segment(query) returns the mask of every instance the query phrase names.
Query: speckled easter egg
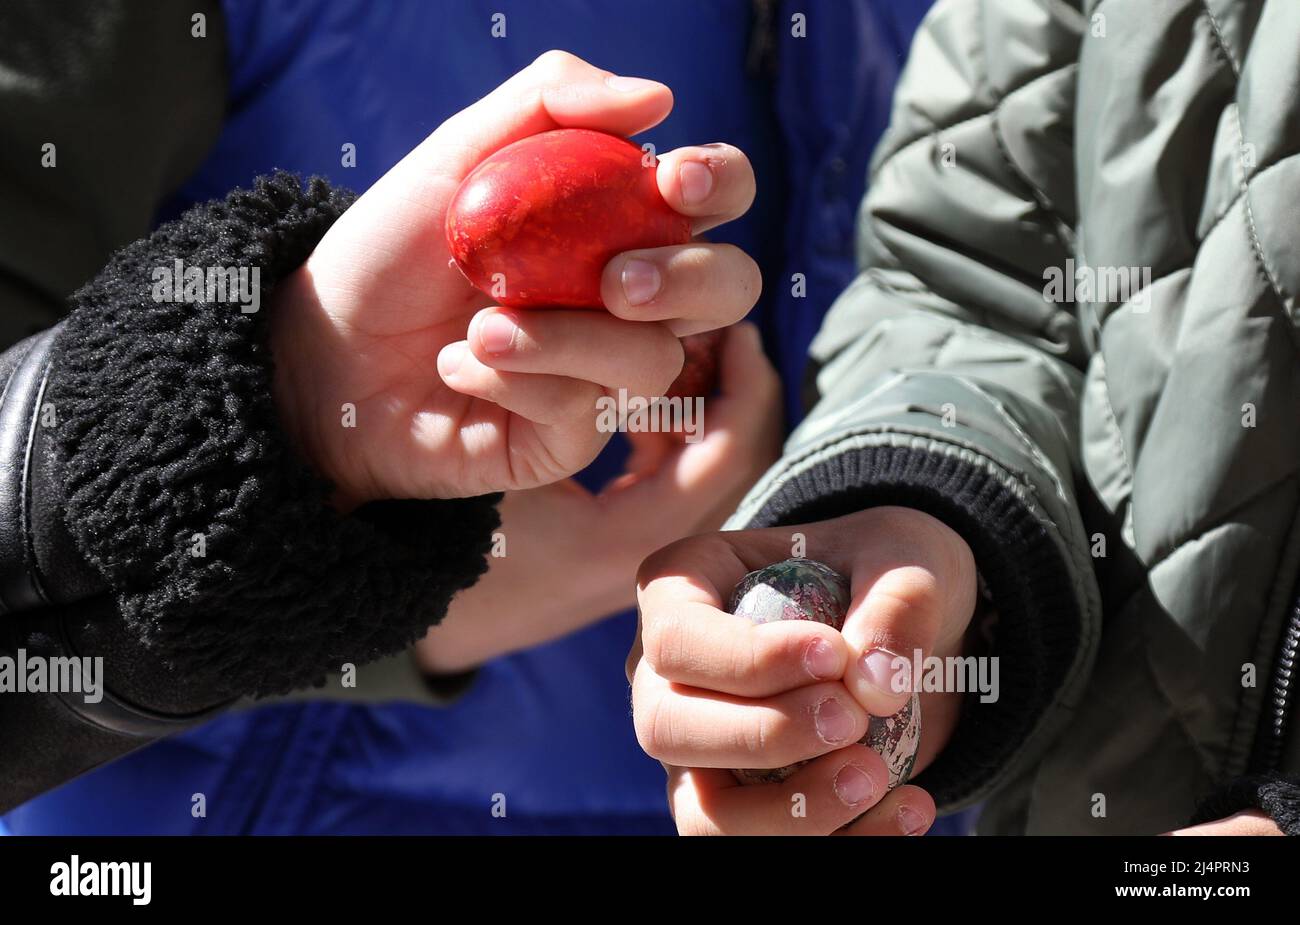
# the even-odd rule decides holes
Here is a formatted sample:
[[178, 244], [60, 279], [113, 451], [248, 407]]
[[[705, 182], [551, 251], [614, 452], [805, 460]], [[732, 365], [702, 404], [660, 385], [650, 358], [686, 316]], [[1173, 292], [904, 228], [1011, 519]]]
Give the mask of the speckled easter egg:
[[[849, 581], [829, 566], [809, 559], [792, 558], [746, 574], [733, 590], [729, 610], [758, 624], [789, 620], [812, 620], [842, 630], [850, 599]], [[906, 705], [896, 714], [886, 717], [871, 717], [868, 731], [861, 742], [880, 754], [888, 769], [891, 789], [907, 781], [914, 764], [920, 733], [920, 707], [918, 694], [914, 693]], [[739, 769], [732, 771], [740, 781], [747, 784], [774, 783], [785, 780], [806, 762], [775, 769]]]

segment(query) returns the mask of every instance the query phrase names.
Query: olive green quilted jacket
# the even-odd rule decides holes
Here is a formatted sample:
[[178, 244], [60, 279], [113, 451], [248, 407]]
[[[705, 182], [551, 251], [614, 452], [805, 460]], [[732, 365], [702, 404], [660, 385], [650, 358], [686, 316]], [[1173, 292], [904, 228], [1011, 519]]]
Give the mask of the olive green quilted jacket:
[[971, 543], [996, 610], [1001, 692], [993, 705], [970, 700], [949, 748], [920, 778], [949, 809], [986, 800], [981, 829], [994, 832], [1152, 833], [1184, 825], [1199, 800], [1243, 774], [1300, 768], [1300, 741], [1286, 723], [1297, 699], [1290, 671], [1300, 636], [1300, 483], [1300, 1], [1284, 0], [939, 0], [918, 36], [896, 96], [891, 128], [874, 155], [860, 226], [860, 275], [833, 307], [813, 347], [817, 403], [776, 466], [747, 498], [731, 526], [800, 523], [879, 503], [910, 504], [947, 520]]

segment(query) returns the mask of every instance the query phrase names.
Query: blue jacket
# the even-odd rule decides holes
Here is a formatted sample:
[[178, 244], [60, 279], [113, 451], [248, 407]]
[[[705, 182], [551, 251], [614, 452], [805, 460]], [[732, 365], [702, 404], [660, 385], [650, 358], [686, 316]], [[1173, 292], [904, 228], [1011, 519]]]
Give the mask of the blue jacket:
[[[887, 122], [892, 90], [908, 41], [930, 0], [806, 0], [774, 6], [775, 68], [758, 75], [746, 69], [753, 43], [751, 0], [676, 0], [611, 4], [592, 0], [353, 3], [226, 0], [230, 84], [228, 124], [208, 160], [159, 218], [281, 166], [363, 191], [442, 121], [551, 47], [563, 48], [615, 72], [657, 78], [675, 89], [676, 107], [667, 122], [643, 135], [660, 150], [723, 139], [742, 147], [753, 160], [760, 193], [749, 215], [711, 235], [744, 248], [761, 261], [768, 291], [754, 315], [785, 382], [790, 421], [797, 420], [805, 352], [825, 310], [853, 276], [853, 226], [866, 175], [865, 157]], [[635, 630], [634, 615], [622, 614], [557, 642], [486, 664], [461, 699], [444, 708], [316, 703], [281, 704], [230, 715], [129, 756], [12, 811], [3, 821], [16, 833], [671, 833], [661, 767], [641, 753], [632, 730], [623, 661]], [[615, 443], [581, 478], [594, 486], [618, 471], [625, 448]], [[205, 793], [207, 817], [191, 817], [191, 795]], [[806, 38], [790, 34], [794, 11], [806, 14]], [[343, 144], [356, 144], [356, 167], [340, 166]], [[492, 13], [504, 13], [506, 36], [492, 36]], [[806, 277], [806, 298], [791, 295], [795, 272]], [[493, 794], [505, 794], [507, 815], [493, 816]]]

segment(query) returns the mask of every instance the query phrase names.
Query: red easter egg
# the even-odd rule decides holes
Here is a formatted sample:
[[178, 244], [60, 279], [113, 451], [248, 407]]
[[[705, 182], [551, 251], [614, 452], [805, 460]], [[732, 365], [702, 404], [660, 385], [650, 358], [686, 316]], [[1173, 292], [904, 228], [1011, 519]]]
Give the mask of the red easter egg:
[[626, 139], [587, 129], [558, 129], [523, 138], [494, 153], [477, 166], [458, 187], [446, 215], [446, 237], [453, 259], [472, 284], [505, 306], [600, 308], [600, 276], [607, 262], [622, 251], [687, 243], [691, 238], [690, 219], [669, 208], [658, 191], [654, 158]]

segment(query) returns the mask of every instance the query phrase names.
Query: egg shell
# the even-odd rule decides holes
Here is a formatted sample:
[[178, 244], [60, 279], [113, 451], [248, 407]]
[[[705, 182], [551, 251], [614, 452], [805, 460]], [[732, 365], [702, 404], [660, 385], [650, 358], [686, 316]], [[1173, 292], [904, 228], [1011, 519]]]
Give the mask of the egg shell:
[[599, 289], [604, 266], [623, 251], [688, 243], [691, 237], [690, 219], [669, 207], [658, 190], [655, 158], [624, 138], [586, 129], [557, 129], [523, 138], [490, 155], [465, 177], [454, 194], [446, 213], [445, 238], [455, 263], [472, 284], [505, 306], [531, 308], [549, 307], [604, 308]]
[[[735, 586], [729, 604], [730, 611], [759, 624], [788, 620], [810, 620], [841, 630], [851, 598], [849, 582], [826, 564], [803, 558], [792, 558], [749, 573]], [[921, 727], [919, 695], [915, 691], [903, 708], [891, 717], [871, 717], [868, 731], [860, 742], [880, 754], [888, 769], [890, 789], [908, 781], [915, 762]], [[780, 783], [808, 762], [773, 769], [734, 769], [733, 774], [744, 784]]]

